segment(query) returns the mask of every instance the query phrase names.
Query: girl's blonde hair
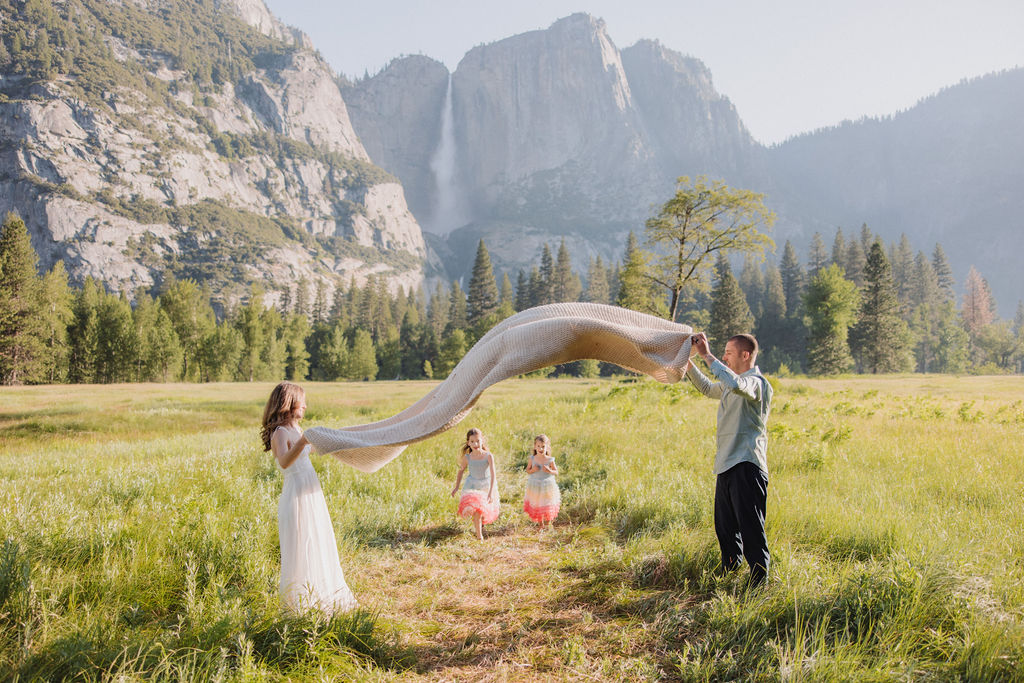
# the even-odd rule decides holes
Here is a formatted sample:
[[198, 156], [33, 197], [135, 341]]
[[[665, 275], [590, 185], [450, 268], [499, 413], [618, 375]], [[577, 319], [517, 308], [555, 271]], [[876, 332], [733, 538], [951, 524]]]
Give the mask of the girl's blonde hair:
[[275, 429], [283, 425], [287, 425], [295, 419], [295, 415], [304, 398], [304, 390], [295, 383], [285, 381], [278, 384], [272, 391], [265, 407], [262, 420], [261, 437], [265, 451], [270, 450], [271, 446], [271, 437]]
[[544, 443], [545, 449], [545, 455], [550, 456], [551, 452], [551, 442], [548, 436], [544, 434], [540, 434], [534, 437], [532, 451], [533, 456], [537, 455], [536, 441], [540, 441]]
[[471, 428], [466, 435], [466, 440], [461, 449], [461, 455], [464, 456], [468, 455], [472, 450], [468, 442], [470, 437], [476, 435], [480, 437], [481, 447], [483, 450], [487, 450], [485, 437], [480, 429], [476, 428]]

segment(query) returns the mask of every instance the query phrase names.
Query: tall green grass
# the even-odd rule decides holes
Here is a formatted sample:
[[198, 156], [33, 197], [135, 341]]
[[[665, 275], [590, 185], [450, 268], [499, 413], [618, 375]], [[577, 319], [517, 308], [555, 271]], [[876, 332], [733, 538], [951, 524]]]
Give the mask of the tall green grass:
[[[475, 561], [449, 498], [458, 446], [468, 426], [481, 426], [498, 461], [503, 512], [486, 542], [515, 558], [519, 536], [533, 531], [521, 512], [525, 460], [534, 434], [552, 436], [564, 501], [546, 571], [558, 587], [543, 599], [545, 610], [579, 609], [621, 629], [594, 642], [580, 636], [562, 638], [546, 652], [510, 653], [539, 668], [501, 675], [526, 680], [542, 670], [555, 677], [707, 680], [1024, 680], [1024, 457], [1024, 385], [1016, 378], [906, 377], [778, 380], [770, 422], [768, 529], [773, 574], [766, 589], [748, 594], [741, 574], [721, 575], [712, 513], [715, 404], [683, 385], [663, 386], [647, 380], [516, 380], [491, 388], [463, 425], [412, 447], [375, 475], [359, 473], [320, 455], [314, 458], [335, 524], [345, 575], [363, 605], [357, 613], [333, 618], [283, 615], [278, 602], [277, 500], [282, 482], [270, 456], [261, 452], [256, 429], [269, 385], [34, 387], [0, 389], [0, 679], [136, 679], [181, 680], [453, 678], [457, 669], [423, 667], [419, 616], [397, 611], [389, 587], [413, 580], [416, 563], [426, 556], [470, 570]], [[429, 382], [309, 385], [306, 426], [355, 424], [390, 416], [427, 392]], [[465, 609], [465, 621], [502, 619]], [[386, 573], [368, 571], [379, 563], [395, 569]], [[519, 586], [513, 561], [508, 585]]]

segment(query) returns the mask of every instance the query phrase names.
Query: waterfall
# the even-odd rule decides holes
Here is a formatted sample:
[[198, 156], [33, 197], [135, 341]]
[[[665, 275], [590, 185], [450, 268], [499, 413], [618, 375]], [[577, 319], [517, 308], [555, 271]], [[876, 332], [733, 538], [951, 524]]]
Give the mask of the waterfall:
[[442, 112], [440, 139], [430, 163], [430, 167], [434, 177], [436, 190], [429, 231], [438, 234], [446, 234], [467, 222], [466, 213], [460, 200], [456, 179], [456, 151], [454, 133], [452, 74], [449, 74], [445, 100]]

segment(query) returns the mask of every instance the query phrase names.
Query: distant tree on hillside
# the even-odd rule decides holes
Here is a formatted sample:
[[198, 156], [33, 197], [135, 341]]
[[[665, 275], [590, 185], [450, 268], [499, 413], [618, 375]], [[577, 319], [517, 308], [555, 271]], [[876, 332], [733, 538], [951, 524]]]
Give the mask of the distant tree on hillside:
[[709, 342], [713, 348], [720, 351], [730, 337], [736, 334], [749, 333], [753, 331], [754, 319], [741, 288], [732, 273], [728, 261], [720, 254], [716, 264], [718, 276], [711, 298], [710, 325], [708, 331]]
[[859, 297], [856, 285], [844, 277], [841, 269], [833, 264], [819, 272], [810, 282], [804, 294], [804, 308], [806, 312], [809, 335], [807, 343], [808, 370], [813, 374], [820, 375], [838, 374], [849, 370], [852, 364], [848, 341], [848, 331], [855, 318]]
[[850, 347], [860, 371], [876, 374], [909, 370], [909, 329], [900, 316], [900, 303], [888, 260], [881, 242], [875, 241], [868, 254], [864, 273], [865, 283], [860, 296], [860, 306], [856, 321], [849, 331]]

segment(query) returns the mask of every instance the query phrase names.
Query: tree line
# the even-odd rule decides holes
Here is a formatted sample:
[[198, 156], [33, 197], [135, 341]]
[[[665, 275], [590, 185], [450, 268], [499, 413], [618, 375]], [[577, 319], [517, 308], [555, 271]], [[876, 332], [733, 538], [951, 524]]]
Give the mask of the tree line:
[[[546, 303], [584, 301], [617, 305], [673, 319], [706, 330], [717, 349], [734, 333], [753, 331], [762, 345], [761, 365], [767, 372], [825, 375], [846, 372], [1024, 372], [1024, 305], [1019, 304], [1015, 321], [999, 320], [990, 288], [977, 270], [972, 267], [958, 308], [952, 271], [940, 244], [929, 254], [913, 251], [906, 236], [888, 246], [865, 225], [855, 238], [837, 228], [830, 251], [818, 233], [812, 240], [805, 266], [788, 240], [777, 264], [762, 259], [773, 243], [760, 230], [773, 220], [758, 195], [702, 179], [682, 179], [676, 194], [645, 227], [643, 242], [631, 232], [620, 264], [591, 259], [583, 276], [574, 270], [564, 239], [555, 253], [543, 244], [534, 267], [517, 273], [515, 286], [506, 272], [499, 287], [485, 243], [480, 240], [466, 291], [459, 282], [437, 283], [428, 296], [421, 290], [392, 293], [379, 275], [329, 293], [323, 283], [295, 282], [276, 307], [266, 305], [266, 292], [256, 285], [239, 304], [216, 312], [207, 286], [190, 279], [164, 281], [158, 292], [111, 293], [92, 277], [73, 288], [61, 261], [42, 276], [23, 221], [8, 213], [0, 235], [0, 381], [6, 384], [214, 381], [425, 379], [446, 377], [469, 348], [493, 326], [515, 312]], [[592, 361], [582, 361], [539, 372], [579, 376], [609, 374], [617, 369]], [[732, 260], [744, 256], [738, 279], [733, 273]]]

